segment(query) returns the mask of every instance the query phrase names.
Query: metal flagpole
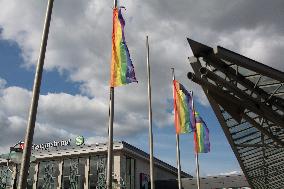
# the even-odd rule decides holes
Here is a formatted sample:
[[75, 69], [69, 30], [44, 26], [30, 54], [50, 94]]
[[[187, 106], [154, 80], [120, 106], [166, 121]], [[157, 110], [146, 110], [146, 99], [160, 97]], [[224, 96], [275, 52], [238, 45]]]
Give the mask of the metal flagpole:
[[153, 149], [153, 140], [152, 123], [152, 111], [151, 94], [151, 85], [150, 70], [149, 53], [149, 47], [148, 36], [146, 36], [146, 40], [147, 56], [147, 64], [148, 82], [148, 93], [149, 111], [149, 137], [150, 155], [150, 175], [151, 185], [151, 189], [155, 189], [154, 178], [154, 166]]
[[195, 152], [196, 164], [196, 168], [197, 182], [197, 188], [200, 189], [200, 184], [199, 169], [199, 161], [198, 154], [199, 153]]
[[114, 109], [114, 87], [110, 87], [110, 97], [109, 114], [109, 119], [108, 136], [108, 149], [107, 166], [107, 176], [106, 181], [107, 189], [112, 189], [112, 176], [113, 158], [113, 127]]
[[[109, 114], [109, 119], [108, 136], [108, 149], [107, 166], [107, 176], [106, 181], [107, 189], [112, 189], [112, 178], [113, 160], [113, 128], [114, 110], [114, 87], [110, 87], [110, 97]], [[114, 8], [118, 7], [117, 6], [117, 0], [114, 0]]]
[[[198, 153], [195, 149], [196, 168], [196, 172], [197, 182], [197, 188], [200, 189], [200, 184], [199, 169], [199, 162]], [[193, 100], [193, 91], [189, 92], [191, 93], [192, 101], [192, 108], [194, 112], [193, 111], [194, 117], [195, 121], [196, 120], [195, 117], [194, 101]], [[197, 135], [196, 131], [197, 132], [195, 128], [195, 135], [196, 133]], [[196, 121], [194, 123], [196, 127]]]
[[177, 152], [177, 158], [178, 174], [178, 188], [181, 189], [182, 189], [181, 176], [181, 172], [180, 157], [180, 151], [179, 138], [179, 134], [176, 134], [176, 140], [177, 150], [176, 148]]
[[[181, 172], [180, 157], [180, 151], [179, 138], [179, 134], [176, 133], [176, 146], [177, 160], [178, 176], [178, 188], [181, 189], [182, 189], [181, 176]], [[170, 68], [172, 69], [172, 77], [174, 81], [175, 79], [174, 68]], [[173, 91], [174, 93], [174, 89], [173, 87]]]
[[44, 62], [47, 43], [50, 23], [53, 5], [54, 0], [49, 0], [48, 2], [43, 32], [41, 45], [40, 50], [40, 52], [37, 64], [33, 88], [33, 92], [32, 97], [30, 109], [29, 113], [28, 124], [26, 131], [25, 142], [25, 147], [23, 151], [22, 164], [21, 162], [20, 177], [18, 187], [18, 189], [25, 189], [27, 184], [27, 180], [30, 161], [31, 151], [33, 139], [35, 125], [37, 112], [38, 103], [40, 90], [42, 75]]

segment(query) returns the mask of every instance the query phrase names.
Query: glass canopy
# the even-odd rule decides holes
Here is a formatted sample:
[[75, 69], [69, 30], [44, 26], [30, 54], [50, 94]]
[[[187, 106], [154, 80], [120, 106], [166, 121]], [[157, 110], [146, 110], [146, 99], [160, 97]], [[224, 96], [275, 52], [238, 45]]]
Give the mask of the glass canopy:
[[194, 57], [189, 58], [194, 73], [188, 72], [188, 78], [202, 86], [226, 136], [251, 187], [255, 189], [280, 189], [284, 187], [284, 73], [280, 71], [219, 46], [215, 49], [195, 41], [188, 39]]

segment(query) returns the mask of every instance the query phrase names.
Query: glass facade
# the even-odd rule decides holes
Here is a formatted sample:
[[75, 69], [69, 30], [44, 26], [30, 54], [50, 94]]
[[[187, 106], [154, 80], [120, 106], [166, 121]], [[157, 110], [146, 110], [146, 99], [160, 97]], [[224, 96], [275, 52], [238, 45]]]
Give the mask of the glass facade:
[[125, 167], [124, 165], [125, 170], [123, 171], [124, 173], [125, 188], [128, 189], [135, 189], [135, 159], [134, 159], [130, 157], [126, 157], [125, 160]]
[[[47, 160], [36, 162], [30, 164], [29, 173], [27, 181], [27, 189], [32, 189], [35, 185], [37, 189], [55, 189], [59, 187], [63, 189], [83, 189], [85, 185], [90, 189], [106, 189], [106, 180], [107, 156], [105, 155], [95, 155], [83, 157], [65, 158], [54, 160]], [[119, 156], [120, 170], [114, 173], [114, 168], [113, 171], [113, 189], [135, 189], [135, 182], [136, 162], [133, 158], [126, 156]], [[16, 184], [19, 176], [19, 171], [15, 175], [16, 177], [13, 181], [13, 169], [11, 166], [8, 170], [6, 165], [0, 166], [0, 189], [13, 188], [13, 183]], [[18, 165], [19, 169], [20, 165]]]
[[63, 162], [63, 169], [62, 184], [62, 188], [65, 189], [82, 189], [84, 188], [85, 172], [85, 167], [86, 159], [84, 158], [75, 158], [73, 159], [65, 159]]
[[106, 155], [100, 155], [96, 156], [91, 156], [90, 158], [90, 162], [89, 179], [89, 189], [106, 189], [106, 162], [107, 160]]
[[27, 189], [32, 189], [33, 187], [34, 180], [35, 170], [36, 163], [31, 163], [29, 169], [29, 173], [27, 181]]
[[56, 189], [56, 188], [58, 185], [59, 167], [59, 161], [43, 161], [39, 163], [39, 168], [38, 179], [37, 188], [40, 189]]
[[12, 167], [9, 166], [9, 168], [6, 166], [0, 166], [0, 189], [12, 188], [12, 183], [13, 179], [12, 176], [13, 170], [12, 172]]

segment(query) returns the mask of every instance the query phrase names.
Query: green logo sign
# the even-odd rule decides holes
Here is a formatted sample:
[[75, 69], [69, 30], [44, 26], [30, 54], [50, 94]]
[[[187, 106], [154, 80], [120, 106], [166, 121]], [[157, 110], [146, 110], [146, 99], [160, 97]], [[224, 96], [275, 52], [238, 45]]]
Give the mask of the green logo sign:
[[78, 147], [79, 146], [83, 144], [84, 144], [84, 137], [82, 136], [77, 136], [75, 139], [75, 143]]

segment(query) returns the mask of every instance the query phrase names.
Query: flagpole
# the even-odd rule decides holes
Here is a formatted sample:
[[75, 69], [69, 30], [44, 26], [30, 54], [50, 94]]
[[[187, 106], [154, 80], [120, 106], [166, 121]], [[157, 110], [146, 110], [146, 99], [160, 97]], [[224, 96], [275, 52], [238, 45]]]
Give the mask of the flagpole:
[[196, 169], [197, 181], [197, 188], [200, 189], [200, 184], [199, 169], [199, 161], [198, 154], [199, 153], [195, 152], [196, 165]]
[[28, 124], [26, 131], [25, 142], [25, 147], [23, 151], [22, 164], [21, 162], [20, 176], [18, 185], [18, 189], [25, 189], [27, 184], [27, 180], [30, 161], [31, 152], [34, 132], [35, 124], [36, 120], [38, 103], [41, 83], [43, 68], [48, 37], [50, 23], [51, 19], [52, 11], [54, 0], [49, 0], [48, 3], [47, 7], [45, 20], [41, 44], [39, 57], [38, 60], [37, 65], [34, 82], [33, 89], [31, 104], [29, 113]]
[[177, 149], [176, 147], [177, 153], [177, 158], [178, 174], [178, 188], [181, 189], [182, 189], [181, 176], [181, 172], [180, 157], [180, 147], [179, 142], [180, 144], [179, 139], [179, 134], [176, 134], [176, 141]]
[[106, 181], [107, 189], [112, 189], [112, 176], [113, 158], [113, 127], [114, 109], [114, 87], [110, 87], [110, 96], [109, 113], [109, 119], [108, 136], [108, 149], [107, 166], [107, 176]]
[[[180, 157], [180, 146], [179, 142], [180, 144], [179, 140], [180, 142], [179, 138], [179, 134], [176, 133], [176, 150], [177, 160], [178, 176], [178, 188], [181, 189], [182, 189], [181, 176], [181, 172]], [[172, 76], [174, 82], [175, 79], [174, 68], [170, 68], [172, 69]]]
[[[108, 136], [108, 149], [107, 166], [107, 176], [106, 181], [107, 189], [112, 189], [112, 178], [113, 160], [113, 129], [114, 111], [114, 87], [110, 87], [110, 96], [109, 113], [109, 119]], [[114, 8], [118, 7], [117, 6], [117, 0], [114, 0]]]
[[[196, 170], [197, 184], [197, 188], [200, 189], [200, 184], [199, 169], [199, 163], [198, 152], [196, 150], [198, 149], [195, 149], [195, 154], [196, 166]], [[194, 106], [193, 95], [193, 91], [189, 92], [191, 93], [192, 101], [192, 108], [194, 112], [193, 111], [194, 115], [194, 120], [195, 118], [195, 111]], [[197, 132], [195, 128], [195, 135], [197, 135]], [[196, 121], [194, 123], [196, 128]]]
[[147, 58], [147, 64], [148, 82], [148, 93], [149, 111], [149, 138], [150, 156], [150, 175], [151, 185], [151, 189], [155, 189], [154, 178], [154, 166], [153, 149], [153, 139], [152, 122], [152, 111], [151, 94], [151, 85], [150, 70], [149, 53], [149, 47], [148, 36], [146, 36], [146, 40]]

